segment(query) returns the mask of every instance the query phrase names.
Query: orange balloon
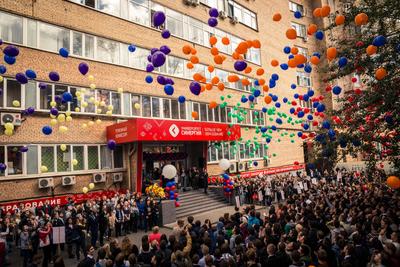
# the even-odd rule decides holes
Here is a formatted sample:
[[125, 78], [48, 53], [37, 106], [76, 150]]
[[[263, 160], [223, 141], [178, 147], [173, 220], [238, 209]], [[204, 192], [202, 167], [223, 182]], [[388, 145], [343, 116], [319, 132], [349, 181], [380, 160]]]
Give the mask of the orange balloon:
[[336, 16], [335, 21], [336, 25], [340, 25], [344, 24], [345, 20], [345, 16], [341, 15], [337, 15], [339, 16]]
[[217, 107], [218, 106], [217, 102], [213, 101], [210, 101], [209, 106], [208, 105], [209, 109], [213, 109]]
[[232, 53], [232, 58], [236, 60], [239, 60], [240, 58], [240, 54], [235, 51], [235, 52]]
[[211, 83], [214, 85], [218, 84], [220, 79], [219, 78], [218, 76], [214, 76], [211, 80]]
[[321, 12], [322, 12], [321, 8], [316, 8], [315, 10], [314, 8], [313, 15], [315, 17], [321, 17]]
[[188, 45], [184, 45], [182, 48], [182, 52], [187, 55], [190, 54], [192, 48], [190, 48], [192, 47]]
[[239, 81], [239, 79], [240, 79], [238, 75], [232, 74], [233, 75], [228, 75], [228, 82], [234, 83], [235, 82]]
[[399, 189], [400, 187], [400, 181], [399, 177], [393, 176], [391, 176], [387, 178], [387, 184], [390, 188], [395, 189]]
[[235, 50], [238, 54], [243, 54], [247, 53], [247, 51], [249, 47], [248, 48], [248, 43], [245, 41], [241, 41], [243, 42], [240, 42]]
[[387, 76], [387, 72], [386, 69], [382, 68], [380, 68], [376, 70], [375, 75], [375, 76], [377, 80], [381, 80], [385, 78]]
[[266, 104], [270, 104], [272, 100], [272, 97], [268, 95], [266, 96], [265, 96], [264, 100]]
[[193, 69], [194, 67], [194, 65], [190, 62], [189, 61], [186, 65], [188, 69]]
[[315, 65], [319, 64], [320, 60], [319, 57], [315, 56], [313, 56], [310, 58], [310, 62]]
[[229, 45], [230, 43], [230, 41], [228, 37], [223, 37], [221, 40], [224, 45]]
[[248, 48], [250, 48], [254, 45], [253, 44], [252, 40], [247, 40], [245, 41], [247, 44]]
[[297, 33], [295, 29], [291, 28], [287, 30], [286, 33], [286, 37], [291, 40], [293, 40], [297, 38]]
[[253, 43], [253, 47], [256, 48], [261, 48], [261, 42], [258, 40], [253, 40], [252, 43]]
[[308, 33], [309, 35], [313, 35], [318, 29], [317, 25], [315, 24], [310, 24], [308, 28]]
[[212, 84], [208, 83], [205, 85], [206, 90], [211, 90], [213, 86]]
[[262, 86], [264, 85], [266, 81], [264, 80], [266, 79], [262, 79], [262, 78], [258, 80], [259, 85]]
[[304, 55], [300, 54], [296, 54], [295, 56], [294, 54], [294, 60], [296, 61], [297, 65], [306, 63], [307, 61], [307, 59]]
[[256, 74], [260, 76], [264, 74], [264, 72], [265, 72], [263, 68], [258, 68], [256, 72]]
[[213, 72], [215, 68], [213, 67], [215, 66], [210, 65], [208, 66], [208, 70], [211, 74]]
[[360, 13], [355, 16], [355, 20], [354, 20], [356, 25], [359, 26], [364, 25], [368, 23], [368, 15], [364, 13]]
[[327, 56], [328, 60], [334, 60], [332, 59], [336, 58], [337, 54], [337, 49], [335, 47], [331, 47], [327, 49]]
[[272, 60], [271, 61], [271, 66], [276, 67], [280, 64], [279, 63], [278, 60], [274, 59]]
[[194, 64], [198, 64], [199, 62], [199, 58], [196, 56], [191, 56], [190, 58], [190, 62], [192, 62]]
[[195, 48], [191, 48], [191, 54], [194, 55], [198, 52], [197, 51]]
[[322, 6], [321, 11], [321, 15], [322, 17], [326, 17], [329, 16], [331, 9], [329, 5], [324, 5], [326, 6]]
[[214, 56], [219, 54], [219, 51], [217, 47], [212, 47], [210, 50], [211, 54], [214, 55]]
[[246, 79], [242, 79], [241, 82], [243, 86], [247, 86], [250, 85], [250, 81], [249, 80], [245, 78]]
[[252, 72], [252, 68], [249, 66], [248, 65], [244, 71], [244, 73], [248, 74]]
[[220, 82], [219, 84], [218, 82], [217, 88], [221, 91], [222, 91], [226, 88], [225, 87], [224, 83]]
[[289, 59], [288, 61], [288, 65], [290, 68], [294, 68], [298, 65], [300, 64], [297, 64], [296, 60], [292, 58], [293, 59]]
[[269, 89], [268, 85], [264, 85], [263, 88], [263, 89], [264, 92], [268, 92], [269, 90]]
[[281, 20], [282, 16], [280, 13], [275, 13], [273, 16], [273, 21], [277, 21], [276, 22]]
[[211, 36], [209, 40], [211, 46], [215, 45], [217, 42], [217, 38], [215, 36]]
[[369, 45], [366, 49], [366, 53], [369, 55], [372, 55], [376, 53], [377, 51], [377, 47], [373, 45]]
[[193, 110], [191, 114], [193, 119], [198, 119], [199, 115], [198, 117], [198, 112], [194, 111]]
[[199, 82], [203, 80], [203, 78], [204, 78], [202, 74], [198, 73], [194, 73], [196, 74], [193, 74], [193, 78], [194, 80]]
[[291, 53], [294, 55], [298, 54], [299, 51], [297, 47], [292, 47], [291, 49]]
[[204, 85], [201, 85], [201, 92], [204, 92], [206, 89]]
[[223, 63], [223, 59], [221, 55], [217, 55], [215, 56], [214, 57], [214, 61], [216, 64], [220, 64], [219, 65]]

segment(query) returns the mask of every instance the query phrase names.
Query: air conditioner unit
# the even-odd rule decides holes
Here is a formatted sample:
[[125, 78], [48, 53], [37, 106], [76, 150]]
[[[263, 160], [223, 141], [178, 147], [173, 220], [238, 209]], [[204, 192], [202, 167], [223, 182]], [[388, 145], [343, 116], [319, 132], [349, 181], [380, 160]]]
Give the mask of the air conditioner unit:
[[123, 173], [113, 173], [113, 182], [115, 183], [122, 182], [123, 180]]
[[192, 6], [196, 6], [200, 5], [200, 0], [191, 0], [192, 4]]
[[192, 0], [183, 0], [183, 3], [186, 5], [191, 5], [192, 4]]
[[219, 12], [219, 16], [221, 19], [225, 19], [227, 16], [226, 12], [222, 10], [220, 11]]
[[63, 186], [67, 186], [76, 184], [76, 180], [75, 176], [63, 176], [62, 179], [62, 184]]
[[239, 22], [237, 16], [236, 18], [235, 16], [231, 18], [230, 21], [231, 24], [237, 24]]
[[1, 113], [1, 125], [5, 125], [7, 123], [11, 123], [15, 126], [20, 126], [22, 121], [21, 118], [21, 114], [19, 113]]
[[232, 163], [231, 164], [229, 170], [230, 173], [236, 173], [237, 171], [237, 166], [236, 162]]
[[237, 168], [239, 172], [244, 171], [246, 171], [246, 162], [238, 162], [238, 168]]
[[96, 183], [101, 183], [106, 182], [106, 173], [94, 173], [93, 176], [93, 182]]
[[54, 187], [54, 183], [53, 178], [42, 178], [38, 179], [38, 184], [39, 188], [45, 188]]

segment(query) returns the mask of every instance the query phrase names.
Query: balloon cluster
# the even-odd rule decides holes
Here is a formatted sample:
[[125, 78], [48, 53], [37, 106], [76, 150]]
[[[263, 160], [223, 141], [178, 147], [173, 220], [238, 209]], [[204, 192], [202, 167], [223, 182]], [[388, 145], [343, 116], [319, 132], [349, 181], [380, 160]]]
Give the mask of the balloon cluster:
[[165, 191], [167, 195], [168, 195], [170, 200], [175, 200], [175, 206], [178, 207], [180, 206], [179, 197], [179, 195], [177, 191], [176, 190], [176, 184], [175, 180], [172, 180], [166, 183]]
[[231, 196], [233, 192], [234, 186], [234, 182], [231, 180], [229, 175], [225, 173], [225, 174], [222, 175], [223, 181], [223, 185], [224, 195], [227, 197]]
[[88, 191], [93, 189], [95, 188], [95, 184], [93, 183], [89, 183], [89, 184], [86, 188], [86, 186], [82, 188], [82, 192], [85, 194], [89, 192]]
[[146, 187], [145, 191], [148, 196], [153, 197], [165, 198], [165, 193], [163, 188], [158, 185], [159, 184], [154, 183], [154, 184], [147, 187]]

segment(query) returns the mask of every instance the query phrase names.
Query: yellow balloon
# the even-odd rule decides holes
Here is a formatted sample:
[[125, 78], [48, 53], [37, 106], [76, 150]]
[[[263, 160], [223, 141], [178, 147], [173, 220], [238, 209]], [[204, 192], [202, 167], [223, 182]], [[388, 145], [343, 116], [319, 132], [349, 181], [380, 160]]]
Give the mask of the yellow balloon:
[[60, 126], [59, 129], [60, 132], [63, 133], [67, 132], [68, 130], [69, 129], [65, 126]]
[[48, 170], [47, 166], [43, 165], [40, 167], [41, 172], [44, 173], [48, 172]]
[[71, 114], [71, 111], [66, 111], [65, 114], [67, 116], [71, 116], [72, 112]]
[[102, 122], [101, 119], [97, 119], [96, 122], [96, 124], [100, 124]]
[[86, 108], [88, 105], [88, 103], [86, 102], [82, 102], [82, 107]]
[[65, 122], [65, 115], [63, 114], [59, 114], [57, 118], [58, 121], [61, 122]]
[[3, 76], [0, 76], [0, 81], [1, 83], [4, 79]]
[[80, 92], [83, 94], [87, 91], [86, 90], [85, 88], [81, 88]]
[[80, 112], [80, 108], [78, 107], [76, 107], [75, 110], [75, 112]]
[[62, 152], [66, 151], [67, 147], [66, 144], [61, 144], [60, 147], [61, 151], [64, 151]]
[[20, 107], [20, 101], [16, 100], [15, 99], [12, 103], [13, 106], [16, 107]]
[[106, 105], [105, 101], [101, 101], [99, 104], [101, 105], [99, 106], [103, 106], [102, 107]]
[[83, 97], [82, 99], [82, 96], [77, 96], [77, 99], [78, 101], [82, 101]]
[[89, 126], [85, 123], [84, 123], [80, 126], [85, 129], [86, 128]]
[[82, 191], [85, 195], [89, 190], [87, 187], [83, 187], [82, 190]]
[[5, 131], [4, 129], [4, 134], [8, 136], [12, 136], [13, 134], [13, 130], [7, 129]]
[[50, 125], [54, 126], [59, 122], [55, 119], [51, 119], [50, 121]]
[[89, 98], [89, 102], [92, 103], [94, 103], [95, 99], [93, 96]]
[[99, 106], [100, 102], [99, 101], [95, 101], [94, 104], [95, 106]]
[[96, 90], [96, 85], [92, 83], [92, 84], [89, 85], [90, 89], [94, 90], [95, 88]]
[[55, 107], [57, 105], [55, 101], [51, 101], [50, 104], [51, 107]]
[[80, 97], [82, 93], [83, 92], [78, 91], [75, 93], [77, 97]]
[[93, 75], [89, 75], [88, 77], [89, 81], [93, 81], [94, 80], [94, 76]]
[[110, 105], [107, 107], [109, 111], [112, 111], [113, 109], [113, 105]]
[[89, 185], [89, 189], [93, 189], [95, 186], [95, 184], [94, 183], [90, 183]]
[[94, 124], [94, 122], [93, 121], [89, 121], [88, 124], [88, 126], [93, 126]]
[[8, 122], [7, 123], [6, 122], [4, 126], [6, 130], [14, 130], [14, 125], [12, 123]]
[[111, 112], [110, 110], [106, 112], [106, 115], [112, 115], [112, 110]]
[[119, 88], [117, 89], [118, 93], [123, 93], [123, 88]]
[[135, 103], [134, 106], [135, 109], [140, 109], [140, 104], [139, 103]]
[[71, 122], [72, 121], [72, 117], [71, 116], [67, 116], [66, 119], [67, 122]]
[[75, 166], [78, 164], [78, 160], [74, 159], [72, 161], [72, 165]]
[[102, 110], [101, 109], [97, 109], [96, 112], [97, 114], [101, 114], [102, 112]]

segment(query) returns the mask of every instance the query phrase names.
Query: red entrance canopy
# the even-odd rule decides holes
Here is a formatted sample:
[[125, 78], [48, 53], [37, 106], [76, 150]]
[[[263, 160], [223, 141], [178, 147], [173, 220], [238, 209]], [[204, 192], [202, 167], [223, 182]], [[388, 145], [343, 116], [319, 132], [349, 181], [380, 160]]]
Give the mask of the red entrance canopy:
[[[240, 126], [236, 125], [230, 127], [226, 124], [205, 122], [189, 121], [163, 120], [159, 119], [135, 118], [119, 123], [107, 127], [107, 140], [113, 139], [117, 144], [139, 141], [231, 141], [239, 139], [241, 137]], [[229, 131], [231, 135], [227, 135]]]

